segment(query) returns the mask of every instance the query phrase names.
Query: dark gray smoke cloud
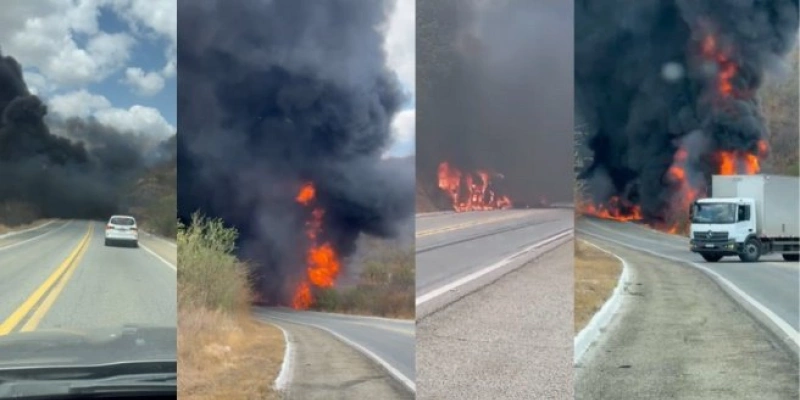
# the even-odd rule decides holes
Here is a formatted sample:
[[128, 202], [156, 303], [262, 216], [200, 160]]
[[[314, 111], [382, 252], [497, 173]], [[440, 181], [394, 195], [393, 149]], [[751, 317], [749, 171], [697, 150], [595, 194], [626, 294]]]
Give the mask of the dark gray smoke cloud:
[[[0, 217], [0, 222], [13, 223], [25, 222], [18, 218], [105, 218], [120, 210], [130, 180], [147, 166], [147, 159], [142, 155], [154, 146], [140, 136], [121, 132], [93, 121], [74, 119], [64, 121], [48, 116], [46, 106], [40, 98], [30, 93], [23, 79], [21, 66], [13, 57], [0, 55], [0, 183], [0, 204], [4, 207]], [[21, 207], [29, 211], [25, 216], [16, 215]]]
[[498, 191], [509, 195], [518, 203], [537, 204], [542, 196], [554, 201], [572, 200], [573, 60], [573, 7], [571, 1], [536, 1], [518, 0], [486, 2], [455, 0], [425, 0], [417, 3], [417, 83], [417, 180], [435, 192], [437, 168], [440, 161], [447, 161], [462, 170], [486, 169], [504, 174], [505, 179], [498, 182]]
[[317, 189], [317, 204], [325, 209], [323, 236], [344, 256], [352, 254], [359, 233], [388, 237], [394, 235], [399, 222], [413, 214], [413, 171], [379, 161], [381, 155], [390, 143], [390, 121], [403, 100], [396, 78], [386, 67], [382, 35], [377, 28], [385, 22], [391, 2], [368, 0], [333, 0], [329, 1], [289, 0], [268, 1], [256, 0], [216, 1], [180, 0], [179, 5], [179, 123], [183, 132], [178, 144], [179, 215], [184, 220], [198, 210], [211, 217], [220, 217], [240, 231], [240, 255], [257, 265], [258, 288], [266, 301], [285, 302], [297, 279], [304, 274], [306, 241], [303, 231], [311, 210], [295, 203], [295, 197], [303, 182], [313, 182]]
[[[668, 220], [680, 186], [666, 174], [681, 146], [688, 152], [685, 167], [689, 183], [701, 192], [706, 190], [710, 175], [717, 172], [719, 161], [715, 154], [721, 150], [760, 155], [759, 141], [767, 138], [768, 132], [760, 111], [756, 94], [767, 72], [778, 65], [794, 44], [798, 33], [798, 0], [741, 1], [737, 0], [655, 0], [635, 1], [609, 0], [578, 0], [575, 14], [576, 44], [575, 77], [578, 112], [588, 125], [589, 144], [594, 160], [580, 177], [586, 179], [595, 201], [604, 202], [614, 195], [640, 207], [647, 220]], [[736, 68], [730, 79], [730, 95], [721, 90], [721, 76]]]

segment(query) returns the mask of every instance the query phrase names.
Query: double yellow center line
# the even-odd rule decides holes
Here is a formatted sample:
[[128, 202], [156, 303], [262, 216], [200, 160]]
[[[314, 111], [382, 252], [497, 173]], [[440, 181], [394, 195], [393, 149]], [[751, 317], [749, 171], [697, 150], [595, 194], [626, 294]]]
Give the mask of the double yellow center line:
[[50, 276], [0, 325], [0, 335], [7, 335], [22, 324], [21, 333], [35, 330], [41, 320], [50, 309], [73, 274], [88, 247], [94, 228], [94, 224], [90, 224], [88, 230], [76, 247]]
[[418, 238], [432, 235], [466, 228], [514, 219], [520, 218], [520, 213], [514, 213], [514, 214], [501, 217], [487, 219], [474, 221], [438, 228], [421, 231], [416, 232], [415, 238]]

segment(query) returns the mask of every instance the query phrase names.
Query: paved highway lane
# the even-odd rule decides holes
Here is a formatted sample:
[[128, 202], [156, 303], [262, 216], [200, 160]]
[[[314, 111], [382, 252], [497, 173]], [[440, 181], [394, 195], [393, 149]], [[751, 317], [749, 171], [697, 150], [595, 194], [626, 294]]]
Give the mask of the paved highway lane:
[[576, 226], [578, 231], [635, 249], [645, 249], [666, 256], [701, 265], [712, 270], [736, 286], [784, 321], [796, 331], [800, 324], [800, 263], [783, 261], [780, 255], [764, 256], [759, 263], [741, 263], [737, 257], [727, 257], [716, 263], [705, 262], [700, 256], [689, 251], [689, 238], [662, 233], [633, 223], [626, 223], [588, 218], [581, 218]]
[[0, 239], [0, 334], [56, 328], [75, 330], [87, 330], [95, 328], [118, 328], [125, 324], [176, 326], [176, 270], [166, 260], [175, 259], [175, 255], [163, 250], [158, 258], [143, 248], [104, 247], [104, 223], [96, 221], [74, 221], [57, 221], [41, 228]]
[[571, 239], [574, 217], [573, 209], [533, 209], [427, 215], [417, 216], [416, 274], [418, 394], [422, 398], [450, 399], [537, 398], [572, 398], [572, 370], [573, 248]]
[[255, 315], [261, 319], [279, 322], [283, 321], [298, 324], [304, 324], [325, 330], [356, 349], [380, 364], [387, 369], [398, 379], [413, 390], [415, 375], [415, 322], [411, 320], [404, 320], [315, 312], [305, 311], [296, 311], [284, 308], [256, 308]]
[[510, 255], [556, 234], [573, 228], [574, 216], [572, 209], [534, 209], [532, 210], [506, 210], [460, 213], [439, 213], [429, 216], [424, 214], [417, 216], [416, 251], [416, 296], [419, 298], [442, 286], [499, 261]]

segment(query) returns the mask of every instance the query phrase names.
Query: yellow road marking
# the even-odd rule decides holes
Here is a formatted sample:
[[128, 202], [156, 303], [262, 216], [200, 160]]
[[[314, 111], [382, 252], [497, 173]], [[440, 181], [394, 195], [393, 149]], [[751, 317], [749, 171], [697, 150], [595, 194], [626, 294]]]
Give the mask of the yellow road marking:
[[67, 270], [54, 288], [50, 292], [42, 303], [19, 331], [23, 332], [27, 332], [35, 330], [38, 326], [42, 319], [50, 309], [73, 274], [88, 248], [91, 241], [91, 234], [94, 230], [94, 224], [91, 224], [89, 231], [89, 240], [84, 242], [78, 253], [72, 261]]
[[11, 332], [35, 306], [48, 291], [51, 288], [56, 284], [59, 278], [63, 276], [69, 266], [89, 240], [93, 225], [89, 225], [86, 233], [76, 247], [67, 258], [47, 279], [42, 285], [37, 288], [31, 296], [0, 325], [0, 335], [5, 335]]
[[416, 232], [416, 238], [457, 230], [475, 226], [519, 218], [521, 216], [516, 213], [514, 215], [495, 218], [489, 219], [463, 223], [440, 228], [431, 229], [423, 231]]

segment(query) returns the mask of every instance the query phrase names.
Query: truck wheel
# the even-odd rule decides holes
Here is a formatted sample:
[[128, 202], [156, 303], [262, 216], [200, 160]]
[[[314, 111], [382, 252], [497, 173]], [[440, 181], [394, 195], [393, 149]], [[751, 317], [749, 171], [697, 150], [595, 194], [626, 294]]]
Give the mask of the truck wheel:
[[786, 261], [792, 262], [796, 262], [800, 261], [800, 254], [783, 254], [783, 259]]
[[722, 259], [723, 258], [723, 254], [713, 253], [701, 253], [701, 256], [708, 262], [716, 262]]
[[739, 255], [740, 260], [744, 262], [756, 262], [759, 260], [761, 253], [761, 244], [759, 240], [752, 238], [746, 241], [743, 247], [742, 251]]

